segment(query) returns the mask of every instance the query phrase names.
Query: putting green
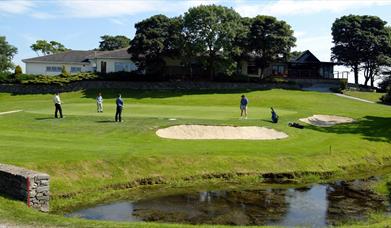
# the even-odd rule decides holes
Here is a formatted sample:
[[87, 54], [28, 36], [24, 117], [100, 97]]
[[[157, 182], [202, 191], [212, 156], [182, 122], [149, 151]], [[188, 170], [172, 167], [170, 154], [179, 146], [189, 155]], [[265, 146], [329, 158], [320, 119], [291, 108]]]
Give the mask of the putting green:
[[[321, 173], [326, 172], [346, 177], [358, 172], [391, 165], [391, 106], [372, 104], [338, 97], [333, 94], [275, 89], [262, 91], [158, 91], [102, 90], [104, 101], [104, 113], [97, 113], [95, 99], [97, 90], [72, 92], [61, 94], [65, 119], [53, 119], [52, 94], [34, 95], [14, 95], [0, 92], [0, 112], [15, 110], [24, 111], [0, 116], [0, 162], [17, 165], [47, 173], [51, 176], [51, 211], [62, 212], [70, 208], [103, 201], [124, 192], [119, 186], [126, 186], [136, 180], [152, 177], [160, 177], [175, 186], [182, 186], [184, 178], [193, 177], [201, 177], [207, 174], [219, 174], [287, 172]], [[180, 140], [161, 138], [155, 134], [158, 129], [183, 124], [243, 126], [264, 127], [286, 133], [290, 137], [280, 140]], [[62, 225], [111, 227], [126, 226], [122, 223], [108, 222], [90, 222], [53, 215], [39, 214], [25, 207], [24, 203], [0, 197], [0, 224], [3, 220], [8, 224], [26, 224], [34, 226], [46, 225], [51, 226]], [[307, 125], [302, 129], [288, 127], [288, 123], [316, 114], [345, 116], [355, 119], [354, 123], [337, 125], [326, 128]], [[113, 123], [116, 93], [121, 93], [125, 102], [123, 114], [125, 123]], [[240, 121], [239, 100], [243, 92], [249, 99], [249, 119]], [[274, 107], [280, 117], [279, 124], [270, 123], [270, 107]], [[316, 183], [320, 177], [314, 174], [307, 177]], [[129, 226], [156, 226], [153, 224], [137, 223]], [[251, 177], [247, 181], [259, 182], [259, 176]]]
[[[122, 117], [142, 117], [165, 118], [201, 119], [216, 119], [220, 120], [238, 118], [240, 115], [239, 107], [225, 106], [219, 106], [217, 107], [213, 106], [169, 105], [143, 104], [126, 104], [123, 110]], [[62, 104], [64, 105], [62, 106], [64, 115], [85, 116], [99, 116], [112, 117], [115, 113], [115, 104], [104, 104], [104, 113], [96, 113], [96, 104], [92, 101], [89, 103]], [[265, 118], [270, 115], [270, 109], [263, 107], [249, 107], [248, 111], [249, 115], [248, 119], [258, 119]], [[52, 115], [54, 108], [50, 106], [40, 109], [26, 109], [25, 112], [48, 115]], [[292, 115], [298, 112], [291, 110], [277, 109], [278, 115], [282, 117]]]

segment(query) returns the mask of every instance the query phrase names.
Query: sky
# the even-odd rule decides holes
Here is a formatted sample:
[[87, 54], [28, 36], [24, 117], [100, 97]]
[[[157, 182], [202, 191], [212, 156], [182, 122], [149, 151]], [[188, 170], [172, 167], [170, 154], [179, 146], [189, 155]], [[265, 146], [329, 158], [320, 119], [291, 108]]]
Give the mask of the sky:
[[[27, 0], [0, 0], [0, 36], [5, 36], [8, 42], [18, 48], [18, 53], [14, 58], [15, 64], [21, 65], [24, 70], [24, 63], [20, 60], [37, 56], [35, 52], [29, 47], [37, 40], [43, 39], [48, 41], [55, 40], [74, 50], [90, 50], [99, 46], [100, 36], [107, 35], [124, 35], [132, 39], [135, 33], [134, 24], [153, 15], [162, 14], [170, 17], [182, 15], [191, 7], [201, 5], [216, 4], [231, 7], [242, 16], [253, 17], [257, 15], [269, 15], [285, 21], [291, 26], [297, 39], [296, 46], [293, 50], [309, 50], [322, 61], [330, 61], [332, 43], [331, 27], [336, 18], [349, 14], [364, 15], [376, 15], [391, 25], [391, 0], [322, 0], [316, 1], [308, 0], [302, 1], [296, 0], [230, 0], [143, 0]], [[349, 70], [337, 66], [335, 70]], [[350, 82], [354, 74], [350, 73]]]

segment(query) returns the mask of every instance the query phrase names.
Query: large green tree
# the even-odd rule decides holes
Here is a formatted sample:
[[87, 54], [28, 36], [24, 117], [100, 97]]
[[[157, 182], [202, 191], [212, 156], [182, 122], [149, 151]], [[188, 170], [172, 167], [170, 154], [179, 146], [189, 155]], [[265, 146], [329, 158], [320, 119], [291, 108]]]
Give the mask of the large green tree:
[[368, 85], [369, 80], [371, 87], [374, 87], [375, 76], [376, 78], [381, 72], [381, 68], [384, 66], [389, 66], [391, 63], [390, 48], [391, 50], [391, 43], [389, 31], [386, 26], [385, 28], [386, 22], [377, 17], [373, 16], [362, 16], [361, 21], [361, 25], [363, 29], [363, 41], [366, 45], [363, 45], [363, 51], [365, 52], [363, 60], [362, 67], [364, 71], [365, 83], [363, 84]]
[[4, 36], [0, 36], [0, 72], [6, 72], [14, 68], [14, 63], [13, 65], [12, 60], [14, 56], [17, 52], [17, 48], [11, 45], [6, 41], [6, 37]]
[[130, 39], [125, 36], [121, 35], [113, 36], [107, 35], [103, 35], [105, 36], [101, 36], [101, 42], [100, 40], [99, 50], [102, 51], [109, 51], [124, 48], [129, 47], [130, 43]]
[[205, 56], [206, 58], [205, 64], [210, 74], [210, 78], [213, 79], [216, 71], [216, 64], [225, 59], [230, 57], [235, 43], [235, 40], [242, 26], [240, 15], [231, 8], [223, 7], [225, 6], [209, 5], [203, 5], [191, 8], [184, 14], [184, 33], [187, 41], [192, 48], [192, 51], [201, 56]]
[[41, 53], [43, 55], [53, 54], [63, 52], [69, 50], [62, 44], [56, 41], [51, 41], [49, 42], [45, 40], [37, 40], [36, 43], [35, 43], [30, 46], [32, 50], [36, 52], [39, 57], [39, 53]]
[[359, 73], [360, 69], [364, 69], [365, 84], [367, 84], [370, 79], [373, 86], [374, 81], [374, 77], [378, 74], [380, 65], [381, 66], [388, 63], [387, 59], [389, 47], [389, 36], [385, 26], [386, 22], [375, 16], [369, 16], [349, 15], [336, 19], [332, 26], [332, 32], [334, 47], [332, 47], [332, 60], [351, 68], [354, 73], [355, 84], [358, 84]]
[[140, 70], [144, 70], [148, 73], [155, 74], [162, 72], [164, 70], [165, 64], [164, 57], [178, 55], [180, 50], [179, 46], [182, 41], [181, 30], [182, 25], [181, 18], [169, 18], [163, 15], [155, 15], [140, 22], [135, 25], [136, 31], [135, 36], [130, 43], [130, 47], [127, 51], [132, 54], [132, 59], [136, 64]]
[[254, 54], [255, 58], [256, 65], [261, 68], [261, 78], [263, 75], [265, 68], [269, 67], [271, 63], [280, 60], [287, 60], [290, 54], [291, 48], [295, 46], [296, 39], [293, 35], [293, 31], [288, 23], [282, 20], [278, 20], [274, 17], [270, 16], [257, 16], [251, 20], [250, 28], [248, 35], [248, 43], [246, 48], [248, 52]]

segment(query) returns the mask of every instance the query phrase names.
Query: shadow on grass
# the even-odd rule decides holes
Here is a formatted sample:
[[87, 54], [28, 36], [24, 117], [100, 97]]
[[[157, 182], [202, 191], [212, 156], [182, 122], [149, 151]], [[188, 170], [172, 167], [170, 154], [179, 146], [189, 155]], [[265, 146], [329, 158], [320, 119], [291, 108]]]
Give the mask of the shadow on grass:
[[35, 118], [35, 120], [48, 120], [51, 119], [49, 120], [54, 119], [56, 118], [52, 117], [38, 117], [40, 118]]
[[391, 117], [383, 117], [369, 116], [365, 116], [364, 118], [356, 122], [348, 124], [337, 125], [332, 127], [324, 127], [326, 128], [312, 126], [311, 124], [305, 128], [327, 133], [346, 134], [357, 134], [362, 135], [364, 139], [371, 141], [386, 142], [391, 143]]
[[115, 121], [113, 120], [101, 120], [97, 121], [94, 122], [98, 123], [115, 123]]

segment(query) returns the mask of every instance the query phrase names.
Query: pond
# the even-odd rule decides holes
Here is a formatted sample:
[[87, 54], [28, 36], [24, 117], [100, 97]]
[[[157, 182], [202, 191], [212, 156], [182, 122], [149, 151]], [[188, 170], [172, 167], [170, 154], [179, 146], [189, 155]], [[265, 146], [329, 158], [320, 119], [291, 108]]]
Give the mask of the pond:
[[212, 190], [173, 194], [134, 201], [119, 201], [73, 212], [65, 216], [99, 220], [130, 221], [147, 221], [171, 223], [202, 224], [250, 225], [310, 226], [318, 227], [341, 224], [346, 222], [365, 221], [370, 213], [376, 212], [389, 213], [390, 209], [388, 199], [372, 192], [368, 187], [375, 182], [376, 178], [364, 179], [366, 180], [340, 181], [329, 184], [317, 184], [305, 187], [285, 187], [281, 185], [270, 187], [263, 187], [259, 189], [239, 190]]

